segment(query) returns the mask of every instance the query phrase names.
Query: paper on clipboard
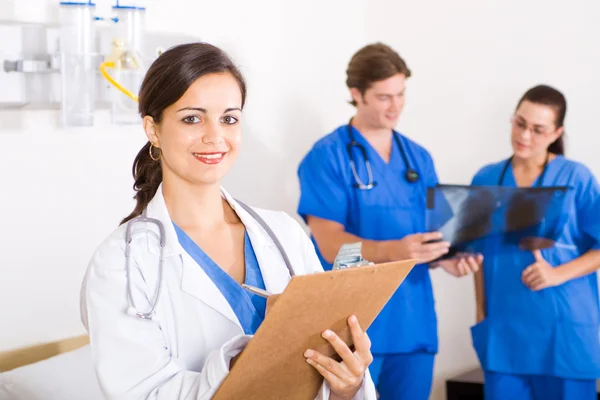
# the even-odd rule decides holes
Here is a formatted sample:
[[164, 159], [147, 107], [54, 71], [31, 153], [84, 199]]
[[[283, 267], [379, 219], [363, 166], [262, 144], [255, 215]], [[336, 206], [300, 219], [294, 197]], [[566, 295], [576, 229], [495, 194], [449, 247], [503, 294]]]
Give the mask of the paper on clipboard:
[[337, 354], [321, 334], [325, 329], [332, 329], [349, 345], [353, 344], [347, 322], [349, 315], [356, 315], [362, 328], [366, 330], [415, 265], [415, 259], [396, 262], [343, 269], [293, 277], [285, 290], [280, 296], [216, 393], [214, 399], [225, 400], [242, 398], [247, 400], [270, 399], [302, 400], [315, 398], [324, 379], [313, 367], [306, 363], [303, 354], [305, 350], [311, 348], [331, 357]]

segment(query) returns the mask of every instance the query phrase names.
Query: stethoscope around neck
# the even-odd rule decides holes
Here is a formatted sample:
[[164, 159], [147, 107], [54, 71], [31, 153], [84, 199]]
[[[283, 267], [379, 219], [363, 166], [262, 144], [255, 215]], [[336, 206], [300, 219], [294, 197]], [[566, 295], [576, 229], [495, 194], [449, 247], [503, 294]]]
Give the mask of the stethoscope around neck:
[[[127, 277], [127, 294], [129, 305], [127, 313], [142, 319], [151, 320], [154, 318], [156, 307], [160, 297], [163, 278], [164, 256], [164, 251], [166, 244], [166, 239], [165, 228], [160, 220], [146, 216], [146, 209], [143, 214], [132, 219], [127, 223], [125, 235], [125, 266]], [[131, 245], [134, 233], [133, 228], [136, 223], [141, 223], [154, 224], [158, 229], [158, 234], [147, 227], [145, 231], [158, 240], [160, 248], [159, 253], [157, 281], [153, 297], [150, 301], [151, 309], [148, 311], [143, 312], [138, 309], [133, 295], [131, 269]], [[242, 208], [257, 221], [274, 243], [280, 254], [288, 270], [291, 278], [295, 276], [295, 271], [287, 254], [281, 242], [265, 220], [253, 209], [241, 201], [236, 200], [239, 206]]]
[[[546, 173], [549, 161], [550, 156], [550, 152], [548, 152], [544, 163], [542, 171], [539, 177], [537, 182], [536, 187], [541, 187]], [[498, 186], [503, 186], [503, 182], [507, 171], [513, 160], [514, 156], [511, 156], [505, 163], [504, 165], [498, 181]]]
[[[363, 190], [371, 190], [378, 184], [374, 179], [371, 164], [366, 150], [364, 146], [356, 141], [352, 128], [352, 119], [350, 119], [347, 129], [350, 140], [347, 146], [347, 150], [349, 158], [350, 165], [355, 182], [354, 187]], [[401, 154], [406, 170], [404, 177], [410, 183], [414, 183], [420, 179], [418, 172], [411, 168], [406, 153], [397, 133], [392, 131], [393, 138]], [[353, 160], [352, 151], [353, 146], [354, 147], [358, 148], [362, 153], [368, 177], [368, 183], [364, 183], [360, 178], [356, 169], [356, 166]]]

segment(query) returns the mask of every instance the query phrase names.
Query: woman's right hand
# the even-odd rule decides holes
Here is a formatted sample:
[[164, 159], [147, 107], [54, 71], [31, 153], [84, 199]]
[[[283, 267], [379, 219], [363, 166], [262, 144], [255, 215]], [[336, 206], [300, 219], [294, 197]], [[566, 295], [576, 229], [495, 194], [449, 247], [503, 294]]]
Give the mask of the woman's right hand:
[[322, 335], [331, 345], [343, 361], [339, 362], [315, 350], [311, 349], [306, 350], [304, 354], [306, 361], [318, 371], [329, 384], [331, 391], [330, 399], [348, 400], [353, 398], [362, 386], [365, 374], [369, 366], [373, 360], [373, 356], [370, 349], [371, 342], [366, 331], [363, 331], [356, 316], [351, 316], [348, 320], [348, 324], [350, 328], [355, 350], [353, 352], [342, 339], [337, 334], [330, 330], [326, 330]]
[[[337, 353], [341, 356], [343, 361], [339, 363], [313, 350], [307, 350], [304, 355], [308, 363], [317, 369], [325, 379], [329, 382], [332, 393], [330, 399], [352, 399], [354, 395], [361, 387], [365, 372], [373, 359], [370, 349], [371, 343], [367, 333], [363, 331], [356, 317], [352, 316], [348, 319], [348, 323], [356, 350], [353, 352], [336, 334], [329, 330], [323, 333], [323, 337], [333, 346]], [[267, 315], [277, 300], [280, 295], [272, 295], [267, 298], [267, 302], [265, 315]]]

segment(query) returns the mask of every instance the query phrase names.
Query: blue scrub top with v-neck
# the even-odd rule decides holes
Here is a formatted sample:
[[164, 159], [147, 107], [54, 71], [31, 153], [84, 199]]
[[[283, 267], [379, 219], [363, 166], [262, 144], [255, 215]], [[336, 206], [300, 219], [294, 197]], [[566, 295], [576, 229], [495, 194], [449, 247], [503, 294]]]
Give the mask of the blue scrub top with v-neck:
[[[410, 167], [419, 173], [420, 180], [412, 184], [405, 179], [407, 169], [395, 140], [392, 140], [390, 160], [387, 164], [358, 130], [352, 127], [356, 141], [364, 147], [371, 164], [374, 179], [378, 184], [371, 190], [360, 190], [354, 187], [356, 182], [352, 173], [347, 147], [350, 142], [347, 125], [343, 125], [317, 142], [301, 162], [298, 171], [301, 193], [298, 212], [305, 220], [308, 215], [341, 223], [347, 232], [365, 239], [381, 241], [401, 239], [407, 235], [425, 232], [426, 189], [439, 183], [430, 154], [422, 147], [396, 132], [406, 153]], [[368, 330], [372, 343], [372, 353], [377, 354], [404, 353], [418, 351], [436, 353], [438, 348], [437, 327], [432, 287], [427, 265], [416, 265]], [[360, 180], [365, 183], [369, 181], [364, 157], [358, 148], [353, 147], [352, 154]], [[324, 269], [328, 270], [333, 267], [322, 257], [318, 244], [312, 239]], [[368, 287], [364, 290], [378, 290]]]
[[[180, 243], [183, 248], [207, 274], [223, 295], [233, 310], [243, 329], [245, 334], [250, 335], [254, 334], [264, 319], [266, 308], [266, 299], [247, 291], [208, 256], [183, 230], [173, 223]], [[245, 262], [245, 283], [265, 290], [265, 283], [253, 248], [247, 232], [245, 232], [244, 246]]]
[[[530, 290], [521, 280], [523, 270], [535, 262], [533, 253], [519, 249], [518, 244], [507, 242], [499, 236], [480, 241], [480, 247], [485, 258], [483, 267], [485, 287], [486, 318], [472, 328], [473, 343], [484, 370], [507, 374], [556, 376], [567, 379], [600, 379], [600, 309], [597, 277], [594, 273], [574, 279], [557, 286], [535, 291]], [[553, 268], [565, 264], [592, 249], [600, 250], [600, 186], [587, 167], [558, 155], [548, 166], [541, 186], [569, 186], [562, 210], [566, 222], [554, 246], [541, 251], [543, 257]], [[505, 161], [483, 167], [472, 180], [473, 185], [498, 185]], [[508, 187], [517, 187], [511, 165], [506, 171], [502, 184]], [[538, 186], [537, 180], [532, 186]]]

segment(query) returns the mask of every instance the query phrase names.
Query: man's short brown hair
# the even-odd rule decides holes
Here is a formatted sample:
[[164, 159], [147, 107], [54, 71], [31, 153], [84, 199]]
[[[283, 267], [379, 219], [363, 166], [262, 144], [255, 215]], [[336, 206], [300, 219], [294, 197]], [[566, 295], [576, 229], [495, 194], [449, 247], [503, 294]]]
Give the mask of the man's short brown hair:
[[[375, 82], [387, 79], [397, 74], [403, 74], [407, 78], [411, 76], [411, 72], [402, 58], [395, 51], [385, 44], [379, 43], [375, 43], [364, 47], [354, 54], [347, 68], [347, 78], [346, 83], [349, 88], [357, 88], [363, 96], [368, 88]], [[356, 102], [353, 99], [350, 103], [356, 106]]]

